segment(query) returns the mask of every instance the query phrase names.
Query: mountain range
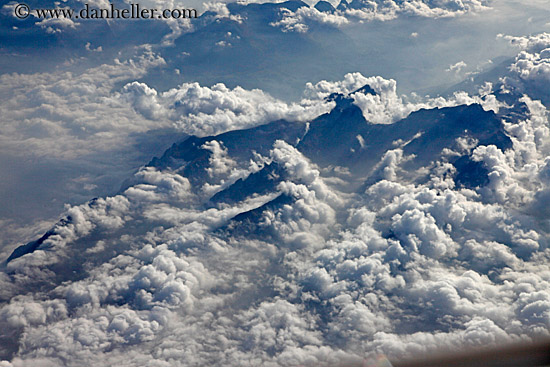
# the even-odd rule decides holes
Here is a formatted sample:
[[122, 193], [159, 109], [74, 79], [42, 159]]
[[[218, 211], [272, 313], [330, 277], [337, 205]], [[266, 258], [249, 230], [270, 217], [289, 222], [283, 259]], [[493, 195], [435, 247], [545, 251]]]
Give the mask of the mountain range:
[[[324, 102], [333, 103], [331, 111], [305, 122], [279, 120], [251, 128], [230, 131], [213, 136], [184, 136], [161, 156], [150, 161], [124, 183], [116, 195], [69, 208], [66, 215], [42, 237], [16, 249], [4, 263], [1, 320], [4, 329], [2, 358], [11, 358], [22, 350], [9, 340], [18, 340], [31, 350], [48, 347], [44, 355], [55, 358], [78, 345], [82, 352], [67, 365], [98, 359], [116, 360], [116, 350], [125, 350], [133, 364], [150, 354], [159, 363], [216, 364], [240, 360], [289, 365], [361, 360], [365, 350], [377, 350], [397, 359], [419, 350], [428, 351], [447, 343], [459, 345], [489, 344], [537, 334], [536, 328], [543, 324], [539, 311], [544, 298], [545, 275], [531, 282], [533, 290], [527, 293], [521, 285], [533, 270], [544, 266], [547, 246], [546, 220], [530, 197], [543, 194], [544, 189], [510, 173], [523, 169], [506, 163], [506, 156], [519, 158], [523, 139], [516, 130], [533, 120], [533, 106], [526, 101], [494, 111], [475, 103], [415, 110], [397, 122], [377, 123], [369, 122], [356, 102], [357, 93], [377, 98], [377, 89], [367, 85], [350, 93], [332, 92]], [[433, 343], [425, 341], [427, 334], [439, 336]]]

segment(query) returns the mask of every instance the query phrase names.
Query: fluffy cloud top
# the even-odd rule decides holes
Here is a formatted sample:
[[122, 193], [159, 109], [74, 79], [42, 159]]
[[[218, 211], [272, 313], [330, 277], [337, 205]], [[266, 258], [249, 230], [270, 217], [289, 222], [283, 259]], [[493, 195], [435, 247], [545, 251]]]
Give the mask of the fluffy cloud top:
[[295, 12], [283, 8], [282, 13], [282, 17], [280, 21], [269, 23], [275, 27], [280, 27], [283, 32], [298, 32], [303, 33], [308, 31], [308, 24], [313, 23], [338, 27], [342, 26], [350, 22], [344, 15], [322, 12], [314, 8], [306, 7], [301, 7]]
[[534, 98], [541, 99], [546, 103], [550, 100], [546, 89], [546, 85], [550, 79], [550, 33], [542, 33], [537, 35], [526, 37], [500, 36], [508, 40], [511, 44], [521, 48], [522, 51], [517, 55], [514, 62], [510, 68], [512, 75], [506, 77], [504, 87], [505, 90], [511, 89], [520, 93], [527, 93]]
[[141, 78], [149, 69], [164, 65], [165, 61], [146, 47], [137, 50], [137, 57], [124, 61], [116, 60], [112, 63], [99, 66], [80, 74], [70, 72], [60, 73], [26, 74], [2, 74], [0, 93], [2, 100], [0, 111], [5, 120], [0, 129], [0, 140], [3, 151], [19, 151], [23, 147], [38, 156], [63, 157], [77, 156], [110, 149], [122, 143], [129, 133], [146, 131], [150, 129], [163, 127], [167, 125], [142, 118], [112, 93], [114, 86], [129, 79]]
[[335, 27], [340, 27], [355, 21], [388, 21], [403, 15], [416, 16], [431, 18], [453, 17], [472, 12], [477, 12], [488, 9], [488, 0], [470, 0], [466, 1], [460, 0], [434, 1], [427, 0], [385, 1], [377, 0], [373, 1], [355, 0], [346, 5], [341, 4], [332, 11], [320, 11], [314, 7], [301, 7], [294, 11], [283, 8], [280, 15], [281, 19], [270, 24], [275, 27], [279, 27], [284, 32], [297, 32], [304, 33], [313, 25], [327, 25]]
[[120, 95], [121, 99], [128, 102], [145, 117], [151, 119], [161, 119], [165, 118], [173, 122], [186, 133], [200, 136], [217, 134], [230, 130], [246, 128], [281, 119], [292, 121], [305, 121], [330, 110], [334, 103], [306, 99], [298, 103], [286, 103], [276, 99], [258, 89], [248, 90], [238, 87], [231, 89], [220, 83], [209, 88], [201, 86], [197, 83], [186, 83], [160, 94], [143, 83], [133, 82], [124, 87]]

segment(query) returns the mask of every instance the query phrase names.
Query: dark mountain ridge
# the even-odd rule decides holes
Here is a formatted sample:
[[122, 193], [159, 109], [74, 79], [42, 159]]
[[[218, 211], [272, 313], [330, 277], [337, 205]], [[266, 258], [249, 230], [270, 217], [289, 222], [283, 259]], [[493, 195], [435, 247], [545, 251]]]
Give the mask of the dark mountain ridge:
[[[214, 136], [202, 137], [191, 136], [179, 143], [175, 143], [159, 158], [153, 158], [147, 166], [176, 173], [187, 178], [194, 189], [202, 186], [207, 179], [207, 170], [213, 153], [204, 144], [216, 140], [235, 162], [246, 163], [253, 159], [255, 153], [268, 156], [276, 140], [282, 140], [295, 147], [306, 157], [321, 167], [340, 166], [349, 168], [353, 176], [368, 176], [387, 151], [398, 147], [395, 142], [400, 142], [405, 155], [415, 155], [411, 163], [416, 167], [421, 167], [442, 158], [442, 149], [454, 147], [458, 137], [468, 137], [476, 140], [481, 145], [494, 145], [504, 151], [513, 145], [504, 130], [500, 117], [491, 111], [486, 111], [478, 104], [420, 110], [412, 113], [407, 117], [392, 124], [374, 124], [367, 121], [359, 107], [354, 104], [352, 97], [334, 93], [329, 98], [337, 103], [331, 111], [316, 118], [308, 124], [281, 120], [247, 129], [231, 131]], [[237, 180], [208, 199], [203, 207], [238, 203], [253, 195], [263, 195], [276, 192], [277, 184], [286, 178], [284, 169], [274, 162], [266, 165], [259, 171]], [[487, 172], [480, 163], [472, 161], [468, 155], [456, 157], [452, 162], [457, 169], [456, 183], [469, 187], [477, 187], [487, 183]], [[275, 199], [259, 208], [237, 215], [229, 227], [234, 228], [237, 223], [246, 223], [249, 228], [254, 220], [259, 218], [262, 210], [290, 203], [293, 198], [285, 196]], [[7, 262], [35, 251], [50, 236], [55, 234], [55, 228], [71, 222], [71, 217], [63, 219], [51, 230], [39, 239], [18, 247], [7, 260]], [[135, 177], [125, 183], [121, 191], [140, 182]], [[374, 93], [371, 87], [366, 86], [358, 91]]]

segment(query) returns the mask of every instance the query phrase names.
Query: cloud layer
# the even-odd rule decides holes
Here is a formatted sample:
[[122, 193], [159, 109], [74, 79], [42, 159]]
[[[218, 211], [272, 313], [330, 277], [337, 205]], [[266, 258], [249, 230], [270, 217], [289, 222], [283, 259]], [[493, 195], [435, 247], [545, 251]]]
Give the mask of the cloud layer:
[[[67, 208], [64, 218], [27, 252], [5, 264], [1, 277], [0, 330], [4, 330], [0, 352], [6, 366], [41, 365], [262, 365], [271, 366], [324, 365], [357, 361], [381, 353], [397, 359], [434, 351], [547, 337], [550, 324], [550, 283], [547, 216], [550, 135], [547, 106], [530, 96], [507, 90], [511, 84], [485, 85], [477, 96], [459, 92], [449, 99], [398, 96], [394, 80], [348, 73], [343, 81], [308, 84], [302, 102], [288, 105], [258, 90], [186, 83], [162, 93], [142, 82], [130, 82], [97, 98], [137, 118], [136, 130], [165, 122], [201, 136], [174, 145], [158, 163], [140, 169], [121, 193]], [[300, 143], [322, 123], [334, 130], [331, 145], [354, 130], [352, 119], [331, 120], [331, 114], [313, 118], [334, 108], [346, 117], [359, 109], [362, 124], [391, 124], [425, 108], [440, 114], [439, 124], [473, 124], [477, 121], [452, 121], [453, 111], [470, 111], [471, 116], [495, 116], [511, 144], [496, 141], [480, 144], [490, 126], [463, 130], [450, 145], [440, 146], [443, 137], [433, 134], [429, 145], [413, 151], [415, 141], [428, 133], [411, 117], [411, 141], [393, 140], [392, 148], [375, 157], [375, 167], [363, 177], [346, 166], [320, 165], [302, 151]], [[531, 70], [520, 53], [508, 78], [527, 83], [530, 79], [517, 69]], [[530, 38], [523, 47], [543, 65], [546, 48]], [[258, 127], [262, 123], [280, 119], [292, 121], [286, 138], [270, 135], [281, 122]], [[382, 141], [382, 136], [353, 136], [360, 150]], [[33, 98], [52, 98], [67, 86], [55, 85], [50, 89], [31, 92]], [[160, 63], [154, 55], [147, 54], [143, 63]], [[86, 95], [86, 84], [79, 85], [80, 94]], [[468, 181], [468, 174], [486, 179]]]
[[394, 19], [400, 16], [416, 16], [430, 18], [443, 18], [460, 16], [469, 13], [476, 13], [488, 9], [489, 1], [483, 0], [473, 0], [463, 1], [459, 0], [447, 1], [412, 0], [400, 1], [373, 1], [355, 0], [350, 2], [340, 2], [336, 8], [318, 10], [318, 7], [301, 7], [294, 11], [285, 8], [281, 9], [281, 19], [270, 24], [275, 27], [279, 27], [284, 32], [294, 32], [305, 33], [312, 26], [325, 25], [336, 27], [345, 26], [351, 22], [378, 21], [386, 21]]

